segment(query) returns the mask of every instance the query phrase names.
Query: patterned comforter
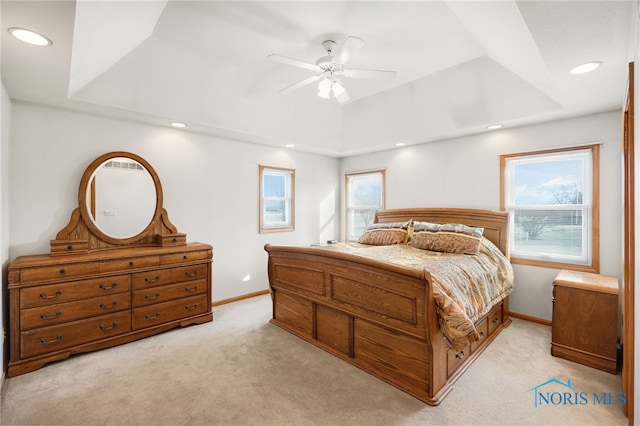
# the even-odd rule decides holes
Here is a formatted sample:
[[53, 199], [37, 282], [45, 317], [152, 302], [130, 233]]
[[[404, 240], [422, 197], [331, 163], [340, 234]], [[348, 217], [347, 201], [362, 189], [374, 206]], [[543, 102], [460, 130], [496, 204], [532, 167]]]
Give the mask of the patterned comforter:
[[327, 249], [336, 250], [391, 263], [420, 270], [427, 269], [431, 275], [436, 306], [445, 336], [453, 348], [460, 348], [471, 342], [479, 340], [479, 335], [473, 323], [490, 312], [492, 308], [499, 304], [513, 289], [514, 282], [512, 266], [504, 255], [493, 243], [483, 237], [478, 255], [473, 255], [443, 253], [424, 250], [401, 244], [386, 246], [375, 246], [356, 243], [342, 243], [327, 245]]

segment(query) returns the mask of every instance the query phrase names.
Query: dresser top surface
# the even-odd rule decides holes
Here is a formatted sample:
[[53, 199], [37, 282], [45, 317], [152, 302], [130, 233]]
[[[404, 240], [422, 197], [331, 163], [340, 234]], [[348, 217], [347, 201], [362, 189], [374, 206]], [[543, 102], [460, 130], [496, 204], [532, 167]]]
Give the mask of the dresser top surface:
[[158, 255], [207, 250], [213, 250], [212, 245], [195, 242], [181, 245], [160, 247], [156, 246], [143, 246], [131, 247], [111, 248], [93, 251], [86, 253], [54, 254], [42, 254], [21, 256], [15, 259], [8, 268], [12, 270], [29, 267], [99, 261]]

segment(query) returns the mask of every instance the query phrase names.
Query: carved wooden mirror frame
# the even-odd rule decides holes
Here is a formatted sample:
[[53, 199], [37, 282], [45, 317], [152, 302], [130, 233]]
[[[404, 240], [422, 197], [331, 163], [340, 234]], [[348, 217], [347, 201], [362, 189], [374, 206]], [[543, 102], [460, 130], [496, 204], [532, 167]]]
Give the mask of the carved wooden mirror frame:
[[[58, 233], [55, 240], [51, 241], [51, 254], [74, 253], [85, 253], [89, 251], [119, 247], [158, 246], [165, 246], [186, 244], [186, 234], [178, 233], [176, 228], [169, 220], [167, 212], [163, 207], [163, 194], [161, 184], [157, 174], [151, 165], [145, 160], [139, 156], [128, 152], [114, 151], [103, 155], [95, 159], [86, 169], [81, 179], [78, 195], [78, 205], [72, 213], [69, 224]], [[115, 158], [126, 158], [137, 162], [144, 167], [151, 177], [155, 186], [156, 196], [156, 204], [154, 214], [147, 226], [136, 235], [125, 238], [117, 238], [103, 232], [92, 220], [87, 201], [87, 192], [95, 171], [106, 162]]]

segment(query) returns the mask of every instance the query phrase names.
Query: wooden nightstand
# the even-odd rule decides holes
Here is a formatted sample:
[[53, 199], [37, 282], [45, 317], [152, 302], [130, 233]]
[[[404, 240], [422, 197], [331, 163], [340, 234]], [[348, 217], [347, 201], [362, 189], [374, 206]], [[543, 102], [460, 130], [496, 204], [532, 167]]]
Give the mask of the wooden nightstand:
[[618, 295], [618, 283], [615, 277], [566, 270], [562, 270], [553, 281], [553, 306], [551, 355], [566, 359], [616, 374], [617, 370]]

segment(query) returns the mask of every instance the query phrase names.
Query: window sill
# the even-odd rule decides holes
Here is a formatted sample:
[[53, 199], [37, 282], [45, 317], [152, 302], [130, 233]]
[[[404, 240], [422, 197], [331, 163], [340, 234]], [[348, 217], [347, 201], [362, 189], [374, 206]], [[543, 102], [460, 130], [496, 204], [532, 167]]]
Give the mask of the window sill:
[[570, 264], [558, 262], [553, 262], [537, 260], [526, 259], [516, 258], [511, 257], [510, 262], [513, 264], [520, 264], [524, 265], [541, 267], [557, 269], [564, 269], [576, 271], [595, 273], [599, 273], [599, 265], [590, 265], [592, 266]]

